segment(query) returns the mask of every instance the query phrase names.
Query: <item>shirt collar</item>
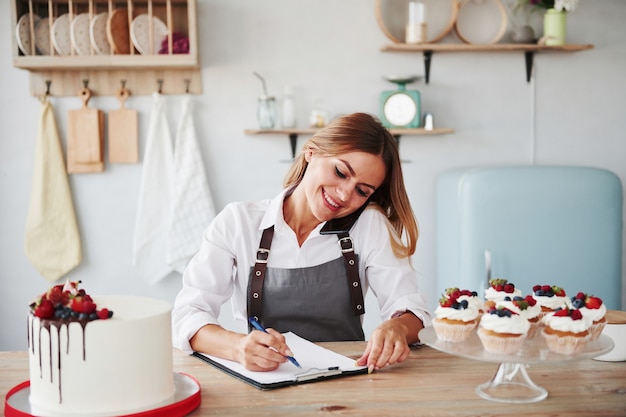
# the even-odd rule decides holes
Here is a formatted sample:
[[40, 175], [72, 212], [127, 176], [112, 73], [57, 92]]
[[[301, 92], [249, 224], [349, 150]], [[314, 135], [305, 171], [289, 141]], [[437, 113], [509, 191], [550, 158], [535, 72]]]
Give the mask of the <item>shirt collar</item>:
[[[280, 232], [286, 229], [291, 230], [284, 220], [283, 205], [284, 200], [288, 194], [292, 192], [293, 189], [287, 188], [271, 200], [268, 208], [259, 225], [259, 230], [264, 230], [274, 224], [275, 231]], [[308, 237], [317, 236], [325, 223], [323, 222], [315, 228]]]

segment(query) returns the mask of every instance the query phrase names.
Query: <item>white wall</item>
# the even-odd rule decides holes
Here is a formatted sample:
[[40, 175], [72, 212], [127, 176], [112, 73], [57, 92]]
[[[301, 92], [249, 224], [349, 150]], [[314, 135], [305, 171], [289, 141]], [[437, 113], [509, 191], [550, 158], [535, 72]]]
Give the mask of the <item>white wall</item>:
[[[594, 43], [594, 50], [575, 53], [536, 54], [534, 81], [526, 84], [523, 53], [442, 53], [433, 55], [430, 85], [415, 84], [422, 94], [423, 110], [434, 113], [436, 126], [454, 128], [456, 133], [444, 136], [404, 137], [400, 144], [407, 185], [422, 232], [414, 262], [419, 272], [420, 286], [434, 308], [436, 298], [434, 183], [438, 174], [453, 167], [520, 164], [590, 165], [611, 170], [626, 184], [626, 85], [624, 78], [626, 67], [626, 3], [622, 0], [582, 0], [579, 9], [568, 16], [569, 43]], [[262, 1], [198, 0], [198, 18], [204, 94], [197, 97], [197, 125], [209, 180], [219, 209], [230, 201], [273, 197], [280, 189], [290, 152], [286, 136], [245, 136], [244, 128], [256, 128], [255, 109], [261, 85], [251, 72], [258, 71], [266, 78], [270, 92], [280, 97], [284, 84], [293, 85], [300, 127], [304, 126], [316, 99], [323, 98], [332, 115], [358, 111], [377, 113], [379, 92], [394, 88], [382, 78], [388, 74], [423, 74], [422, 54], [380, 52], [380, 47], [389, 42], [376, 24], [374, 0], [268, 0]], [[26, 315], [30, 301], [49, 286], [26, 259], [23, 248], [24, 225], [28, 207], [39, 102], [29, 94], [28, 72], [12, 67], [10, 7], [7, 0], [0, 3], [0, 171], [0, 350], [22, 350], [26, 348]], [[180, 287], [180, 276], [174, 274], [152, 287], [139, 280], [130, 260], [141, 164], [126, 166], [108, 164], [103, 174], [71, 175], [70, 180], [83, 243], [84, 262], [68, 275], [94, 294], [117, 293], [143, 294], [172, 301]], [[52, 98], [62, 136], [66, 135], [67, 111], [81, 106], [79, 98]], [[126, 104], [140, 111], [141, 148], [143, 152], [151, 98], [132, 96]], [[178, 120], [180, 96], [167, 97], [170, 126], [173, 130]], [[89, 104], [107, 111], [119, 107], [114, 97], [93, 97]], [[379, 319], [370, 315], [366, 328], [371, 328]]]

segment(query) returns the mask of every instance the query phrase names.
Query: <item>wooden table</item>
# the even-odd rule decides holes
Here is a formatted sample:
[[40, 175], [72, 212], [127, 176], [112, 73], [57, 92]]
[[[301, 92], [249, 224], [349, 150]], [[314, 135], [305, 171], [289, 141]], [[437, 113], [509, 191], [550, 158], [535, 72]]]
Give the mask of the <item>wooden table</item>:
[[[548, 399], [528, 404], [508, 404], [481, 399], [475, 392], [476, 386], [490, 380], [494, 375], [498, 364], [460, 358], [424, 346], [412, 352], [405, 362], [369, 375], [360, 375], [262, 392], [230, 376], [195, 358], [174, 350], [174, 370], [194, 376], [201, 383], [202, 405], [189, 416], [311, 416], [330, 415], [371, 416], [502, 416], [506, 415], [559, 416], [626, 416], [626, 362], [604, 362], [588, 359], [577, 361], [529, 367], [528, 372], [534, 382], [548, 390]], [[27, 352], [0, 352], [0, 395], [3, 401], [8, 390], [29, 378]], [[353, 358], [360, 356], [364, 347], [364, 342], [321, 343], [327, 348]]]

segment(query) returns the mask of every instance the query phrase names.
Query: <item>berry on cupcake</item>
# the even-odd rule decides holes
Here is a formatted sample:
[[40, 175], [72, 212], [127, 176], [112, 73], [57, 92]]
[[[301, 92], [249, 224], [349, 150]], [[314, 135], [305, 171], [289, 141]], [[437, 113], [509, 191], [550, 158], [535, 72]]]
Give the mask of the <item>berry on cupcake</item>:
[[[440, 299], [439, 304], [434, 313], [435, 317], [432, 324], [438, 338], [443, 341], [450, 342], [459, 342], [467, 339], [478, 323], [479, 314], [479, 310], [466, 299], [459, 299], [463, 295], [462, 291], [457, 288], [448, 288]], [[473, 293], [469, 292], [470, 296]]]
[[590, 329], [591, 340], [596, 340], [600, 335], [606, 324], [606, 314], [607, 310], [601, 298], [591, 295], [586, 294], [582, 292], [578, 292], [577, 295], [571, 298], [571, 303], [573, 308], [579, 309], [583, 316], [584, 317], [592, 321]]
[[541, 316], [542, 318], [541, 308], [537, 303], [537, 302], [532, 295], [526, 295], [525, 297], [517, 296], [512, 298], [507, 296], [503, 301], [497, 302], [497, 306], [502, 306], [520, 315], [529, 321], [530, 327], [527, 336], [529, 339], [533, 337], [541, 323]]
[[491, 309], [481, 317], [480, 326], [478, 335], [486, 352], [501, 354], [514, 354], [521, 348], [522, 344], [526, 338], [531, 325], [528, 320], [517, 313], [505, 307], [499, 306]]
[[521, 296], [522, 294], [521, 290], [517, 289], [514, 284], [506, 279], [502, 278], [497, 278], [489, 281], [489, 288], [485, 289], [485, 299], [493, 301], [501, 301], [507, 296], [511, 297], [517, 296]]
[[554, 352], [564, 354], [571, 354], [579, 352], [582, 350], [591, 337], [589, 330], [592, 323], [590, 319], [585, 319], [579, 309], [565, 307], [546, 315], [541, 319], [545, 326], [542, 332], [544, 338], [549, 349]]
[[541, 307], [543, 316], [562, 308], [571, 306], [570, 301], [566, 294], [565, 290], [561, 287], [554, 285], [534, 285], [532, 289], [533, 291], [533, 295], [537, 302]]

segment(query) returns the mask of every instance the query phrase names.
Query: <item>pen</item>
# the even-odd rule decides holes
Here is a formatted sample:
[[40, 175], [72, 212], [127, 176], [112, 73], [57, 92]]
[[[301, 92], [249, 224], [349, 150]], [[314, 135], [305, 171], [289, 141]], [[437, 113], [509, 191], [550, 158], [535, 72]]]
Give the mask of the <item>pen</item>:
[[[250, 317], [249, 320], [250, 324], [256, 329], [265, 333], [269, 332], [257, 321], [254, 318]], [[296, 359], [292, 356], [285, 355], [286, 358], [293, 364], [299, 368], [303, 368], [301, 366]], [[276, 349], [270, 347], [271, 349], [276, 350]]]

